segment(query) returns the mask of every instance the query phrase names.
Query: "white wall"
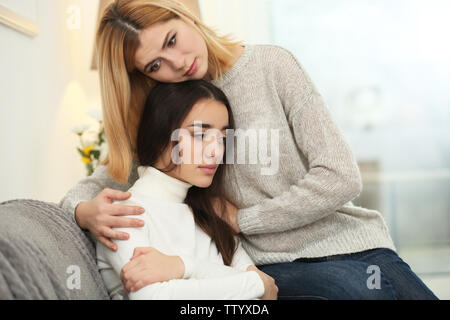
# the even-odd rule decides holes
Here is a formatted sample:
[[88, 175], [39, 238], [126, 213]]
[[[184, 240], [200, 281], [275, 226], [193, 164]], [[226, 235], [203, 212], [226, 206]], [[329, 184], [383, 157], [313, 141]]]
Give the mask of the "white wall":
[[215, 28], [222, 34], [227, 34], [231, 33], [238, 40], [242, 40], [247, 43], [254, 44], [267, 44], [271, 43], [271, 33], [270, 10], [272, 4], [270, 0], [199, 0], [199, 3], [203, 21], [209, 26]]
[[[90, 71], [90, 66], [97, 14], [98, 1], [86, 0], [38, 0], [37, 5], [37, 15], [40, 31], [37, 37], [31, 38], [0, 24], [0, 108], [0, 201], [22, 198], [36, 199], [45, 201], [58, 202], [69, 189], [85, 176], [85, 170], [76, 151], [78, 139], [70, 130], [77, 123], [89, 121], [86, 111], [91, 108], [100, 106], [99, 89], [97, 72]], [[71, 7], [77, 9], [71, 12], [66, 11]], [[77, 10], [80, 14], [77, 22]]]

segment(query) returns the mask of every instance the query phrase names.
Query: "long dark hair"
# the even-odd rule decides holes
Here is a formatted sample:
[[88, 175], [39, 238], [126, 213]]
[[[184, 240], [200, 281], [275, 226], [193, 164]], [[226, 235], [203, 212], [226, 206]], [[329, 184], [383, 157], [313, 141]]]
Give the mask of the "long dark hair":
[[[234, 122], [229, 101], [224, 93], [212, 84], [203, 80], [194, 80], [177, 83], [160, 83], [155, 86], [147, 98], [139, 127], [137, 141], [137, 154], [141, 166], [153, 166], [168, 147], [172, 151], [177, 142], [171, 140], [172, 133], [181, 127], [184, 120], [195, 104], [202, 99], [211, 99], [223, 103], [228, 111], [230, 129], [234, 129]], [[222, 256], [225, 265], [230, 265], [237, 246], [232, 228], [220, 217], [224, 215], [225, 205], [225, 199], [223, 187], [224, 165], [220, 163], [212, 182], [211, 186], [207, 188], [191, 187], [186, 196], [185, 203], [191, 207], [196, 224], [207, 234], [212, 238]], [[175, 168], [177, 164], [173, 163], [169, 167], [164, 169], [166, 173]], [[226, 148], [223, 158], [226, 159]]]

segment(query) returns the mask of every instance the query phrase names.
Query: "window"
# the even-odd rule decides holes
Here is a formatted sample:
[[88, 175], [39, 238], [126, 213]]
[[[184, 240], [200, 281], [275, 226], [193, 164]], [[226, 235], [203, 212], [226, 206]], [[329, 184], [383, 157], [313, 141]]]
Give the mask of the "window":
[[[450, 2], [439, 0], [372, 1], [368, 0], [270, 0], [271, 24], [271, 42], [291, 50], [303, 65], [324, 97], [331, 111], [349, 142], [359, 162], [364, 182], [364, 191], [354, 204], [380, 211], [388, 223], [396, 245], [399, 251], [417, 247], [450, 248], [450, 92], [450, 44], [448, 40]], [[450, 272], [450, 259], [444, 260], [442, 265], [429, 268], [425, 272]]]

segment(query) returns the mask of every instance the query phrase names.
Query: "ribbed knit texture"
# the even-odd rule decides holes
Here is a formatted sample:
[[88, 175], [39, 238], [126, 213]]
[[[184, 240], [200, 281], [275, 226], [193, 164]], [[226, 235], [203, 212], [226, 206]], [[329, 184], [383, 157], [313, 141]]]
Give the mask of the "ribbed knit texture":
[[[8, 201], [0, 204], [0, 300], [106, 300], [110, 298], [97, 268], [95, 257], [95, 248], [86, 236], [74, 222], [71, 217], [56, 204], [33, 200], [22, 199]], [[80, 285], [79, 289], [75, 288], [78, 280]]]
[[[225, 165], [226, 197], [239, 208], [238, 223], [243, 233], [242, 240], [243, 246], [257, 265], [292, 261], [298, 258], [319, 257], [356, 252], [377, 248], [395, 248], [384, 220], [380, 212], [355, 206], [350, 202], [362, 192], [362, 181], [356, 160], [340, 129], [334, 121], [322, 97], [317, 91], [305, 69], [290, 52], [278, 46], [264, 45], [246, 45], [243, 54], [233, 67], [221, 78], [212, 82], [226, 93], [230, 101], [237, 129], [263, 131], [267, 132], [264, 142], [268, 155], [279, 159], [278, 171], [270, 176], [262, 173], [271, 166], [258, 158], [257, 164], [250, 164], [248, 142], [246, 148], [246, 164]], [[135, 163], [128, 185], [121, 185], [109, 178], [105, 167], [98, 168], [92, 177], [83, 180], [69, 192], [60, 204], [64, 208], [73, 212], [79, 202], [91, 199], [106, 187], [126, 191], [137, 178]], [[279, 130], [279, 150], [271, 153], [271, 130]], [[235, 143], [235, 155], [239, 147]]]

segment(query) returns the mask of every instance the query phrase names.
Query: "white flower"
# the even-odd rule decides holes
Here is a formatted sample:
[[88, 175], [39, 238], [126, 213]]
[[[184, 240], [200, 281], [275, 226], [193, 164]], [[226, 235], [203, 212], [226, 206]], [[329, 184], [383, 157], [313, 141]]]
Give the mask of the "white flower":
[[[90, 124], [73, 126], [72, 131], [79, 136], [80, 144], [77, 148], [78, 150], [82, 150], [82, 160], [85, 164], [89, 175], [91, 175], [93, 171], [106, 157], [108, 152], [107, 142], [103, 139], [105, 138], [102, 110], [93, 108], [88, 111], [89, 116], [97, 121], [89, 120]], [[90, 153], [91, 159], [87, 158], [83, 155]], [[101, 139], [101, 146], [100, 144]]]
[[76, 134], [78, 135], [82, 135], [88, 128], [88, 126], [83, 124], [79, 124], [77, 125], [72, 127], [71, 131]]
[[88, 111], [88, 115], [92, 117], [94, 119], [100, 122], [104, 121], [103, 120], [103, 114], [101, 109], [95, 108], [93, 108]]
[[90, 129], [86, 131], [81, 135], [81, 143], [83, 147], [88, 147], [90, 146], [97, 145], [99, 141], [98, 136], [99, 132], [93, 129]]

